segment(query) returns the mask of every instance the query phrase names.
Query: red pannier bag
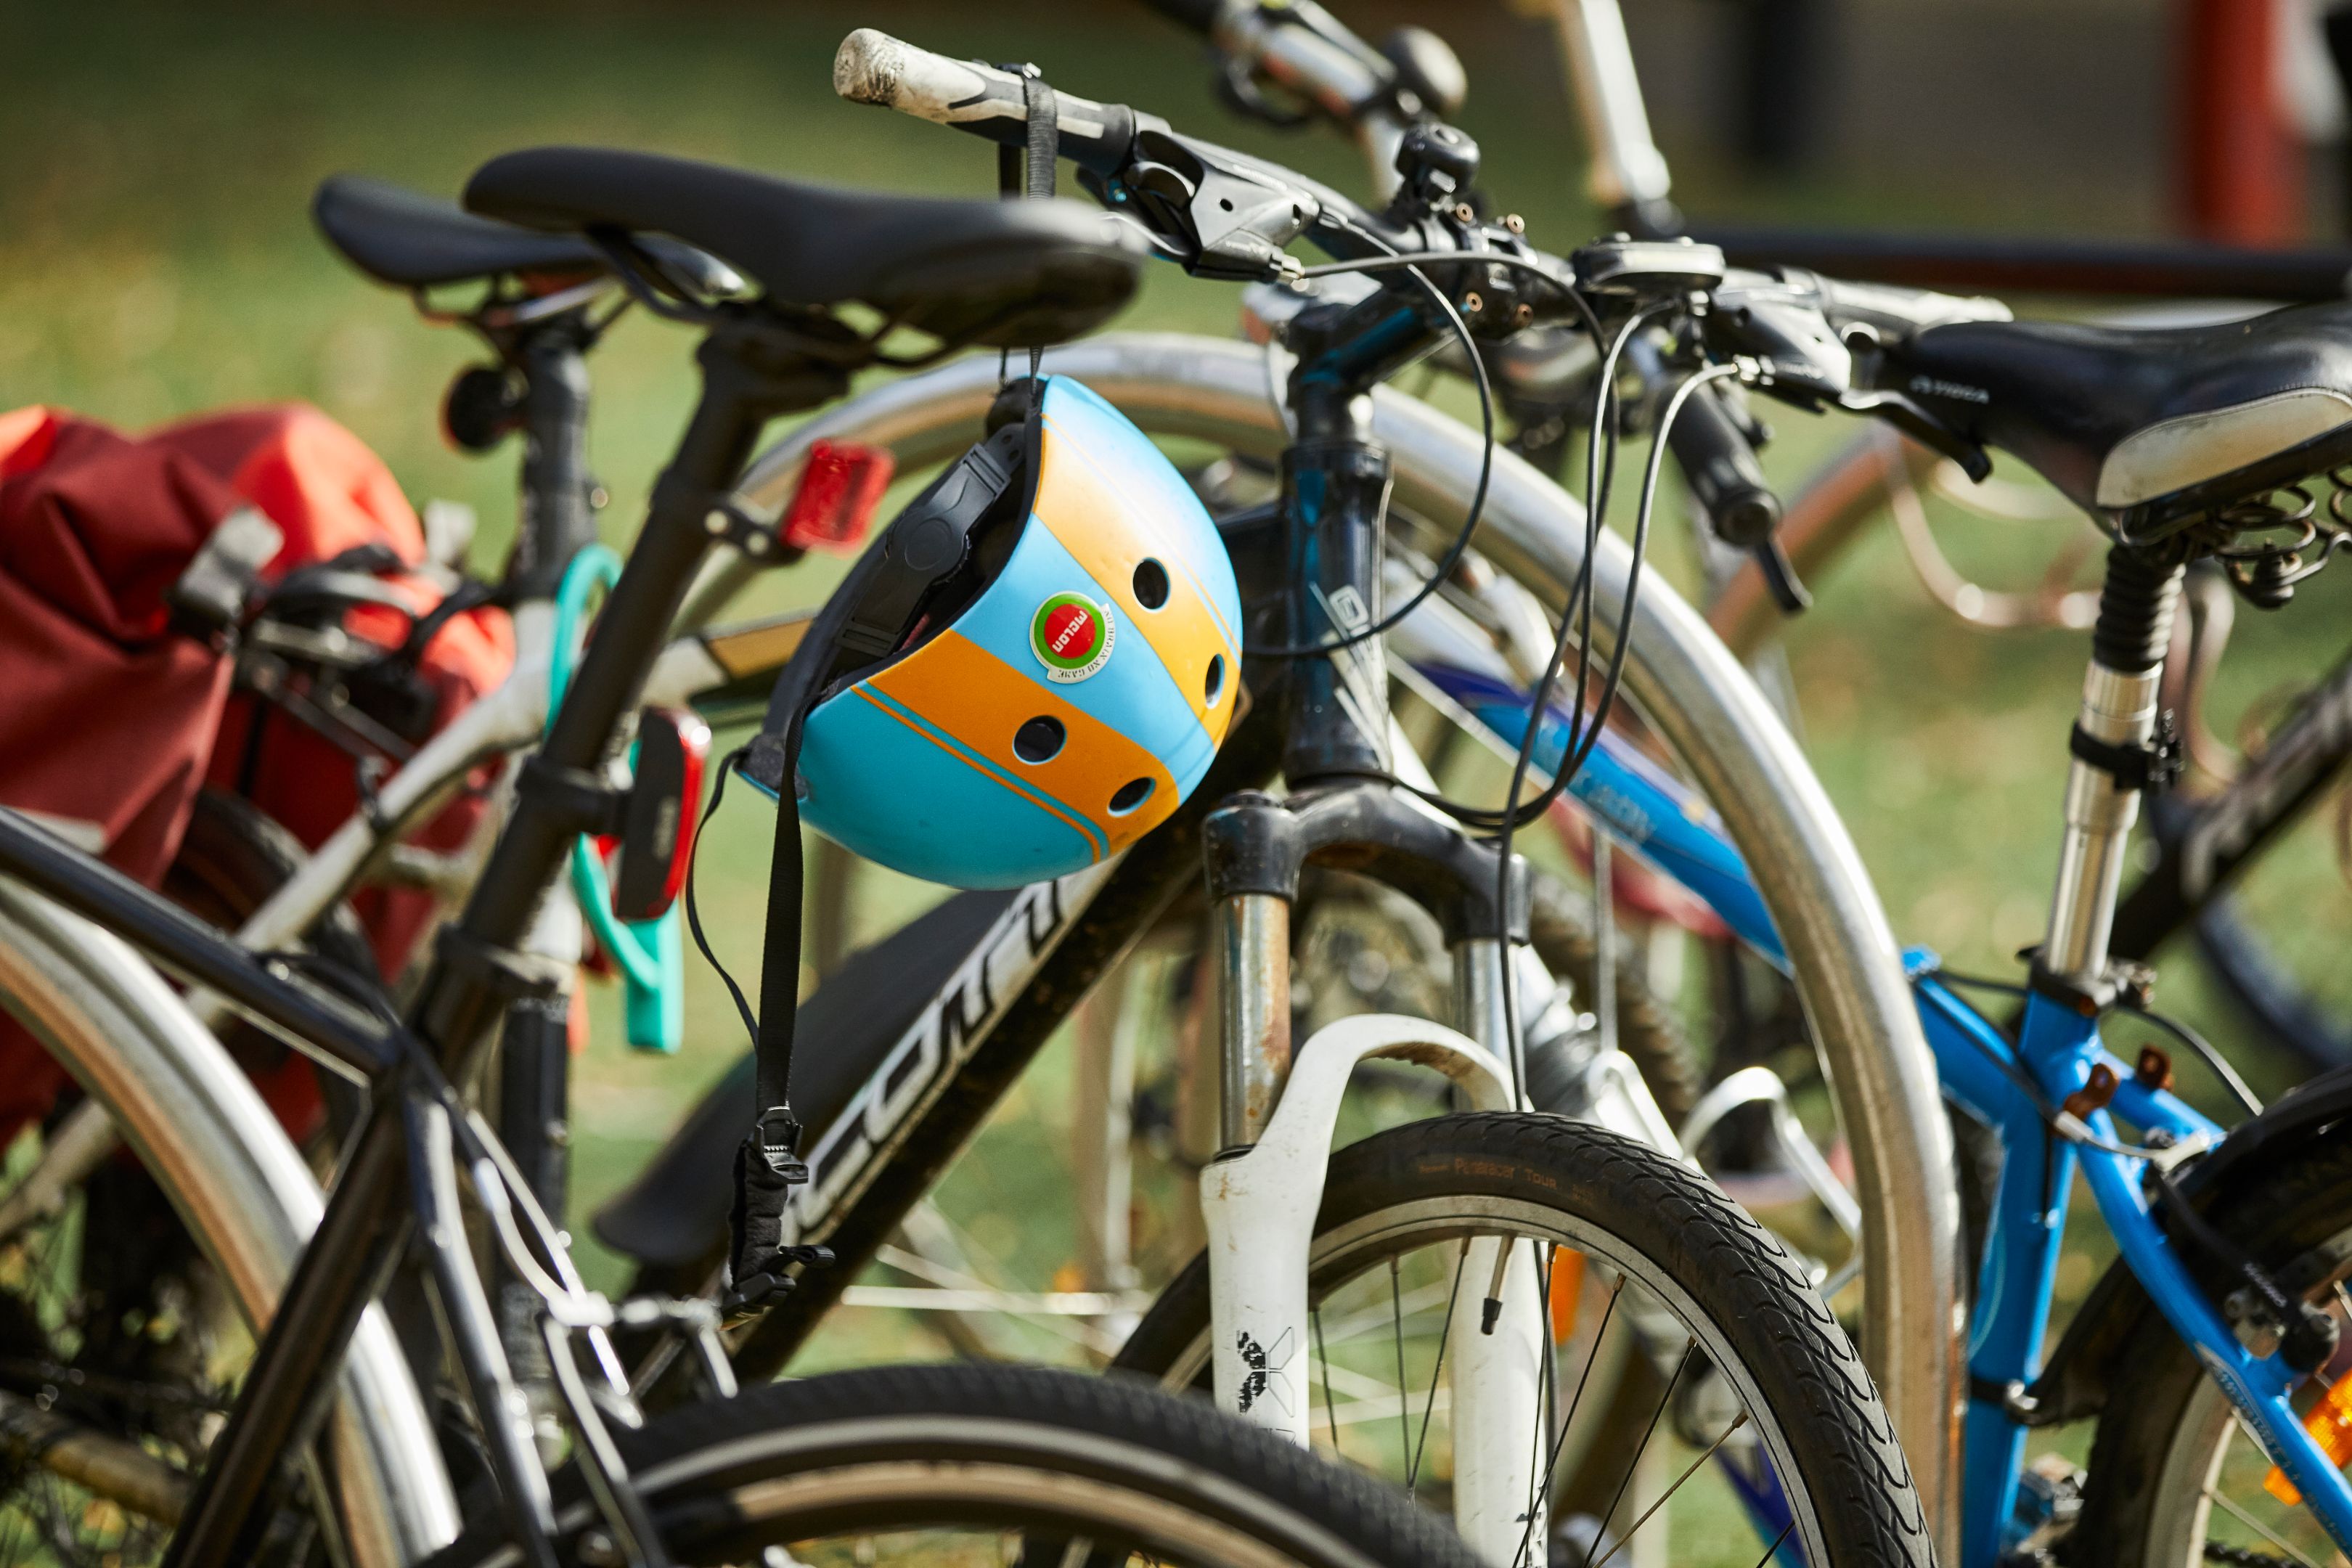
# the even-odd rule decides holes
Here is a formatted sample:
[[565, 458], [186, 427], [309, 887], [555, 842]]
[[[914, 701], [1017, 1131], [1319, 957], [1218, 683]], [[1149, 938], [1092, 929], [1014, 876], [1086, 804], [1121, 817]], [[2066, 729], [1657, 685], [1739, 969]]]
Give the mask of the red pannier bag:
[[[156, 887], [176, 854], [199, 788], [235, 788], [313, 848], [359, 807], [355, 760], [322, 735], [231, 689], [232, 661], [206, 641], [174, 628], [169, 593], [222, 520], [245, 508], [259, 510], [284, 539], [263, 580], [372, 544], [403, 564], [380, 577], [422, 615], [443, 598], [442, 587], [419, 572], [426, 558], [423, 527], [386, 468], [360, 440], [313, 408], [289, 404], [201, 417], [134, 438], [43, 406], [0, 415], [0, 803], [39, 814], [129, 875]], [[437, 729], [506, 677], [514, 654], [506, 614], [484, 606], [451, 616], [417, 660]], [[0, 1021], [0, 1147], [52, 1105], [65, 1075], [13, 1022]], [[366, 889], [353, 900], [387, 978], [400, 972], [433, 910], [423, 889]], [[308, 1065], [289, 1054], [258, 1075], [265, 1095], [298, 1139], [315, 1130], [320, 1104]], [[415, 834], [412, 841], [444, 849], [462, 844], [479, 818], [484, 802], [465, 794]], [[371, 605], [349, 613], [343, 629], [390, 648], [401, 645], [410, 626], [394, 611]]]

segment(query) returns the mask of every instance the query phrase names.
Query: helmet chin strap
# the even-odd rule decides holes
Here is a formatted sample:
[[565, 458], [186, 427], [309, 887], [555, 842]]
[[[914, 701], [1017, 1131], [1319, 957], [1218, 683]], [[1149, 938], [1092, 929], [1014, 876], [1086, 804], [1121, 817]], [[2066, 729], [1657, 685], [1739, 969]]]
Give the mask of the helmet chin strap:
[[[798, 762], [804, 719], [845, 664], [871, 665], [898, 651], [934, 589], [955, 574], [970, 555], [971, 530], [1021, 475], [1027, 432], [1018, 422], [1002, 427], [972, 448], [902, 513], [833, 596], [777, 680], [761, 734], [745, 750], [740, 770], [775, 795], [778, 805], [764, 932], [760, 1005], [753, 1027], [758, 1115], [737, 1152], [724, 1309], [730, 1315], [751, 1311], [794, 1286], [791, 1266], [824, 1267], [833, 1260], [826, 1247], [783, 1245], [792, 1191], [810, 1179], [798, 1148], [803, 1129], [789, 1102], [800, 971], [804, 871], [798, 805]], [[999, 183], [1008, 199], [1051, 197], [1055, 191], [1059, 137], [1053, 96], [1034, 65], [1009, 67], [1023, 78], [1027, 134], [1024, 147], [1000, 149]], [[1030, 348], [1032, 393], [1042, 402], [1042, 347]]]
[[802, 949], [803, 862], [798, 804], [798, 763], [805, 718], [840, 675], [876, 665], [898, 652], [938, 587], [956, 577], [971, 554], [971, 532], [1023, 474], [1026, 426], [1015, 422], [976, 445], [904, 510], [831, 597], [778, 679], [761, 732], [744, 751], [740, 771], [776, 797], [777, 812], [764, 931], [760, 1005], [751, 1024], [755, 1050], [757, 1116], [736, 1156], [725, 1308], [731, 1314], [748, 1311], [793, 1286], [790, 1266], [821, 1267], [832, 1260], [825, 1248], [785, 1245], [785, 1222], [793, 1190], [810, 1178], [798, 1149], [803, 1128], [791, 1108], [790, 1090]]

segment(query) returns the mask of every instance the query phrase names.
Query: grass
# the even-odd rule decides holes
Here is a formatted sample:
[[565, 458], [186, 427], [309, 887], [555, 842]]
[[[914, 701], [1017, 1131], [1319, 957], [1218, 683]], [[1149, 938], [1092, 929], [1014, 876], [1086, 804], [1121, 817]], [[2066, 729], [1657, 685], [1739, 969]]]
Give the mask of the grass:
[[[988, 150], [937, 127], [841, 104], [826, 90], [829, 56], [846, 23], [829, 7], [110, 5], [10, 7], [0, 83], [0, 406], [49, 401], [133, 430], [224, 404], [298, 397], [316, 403], [382, 452], [414, 498], [467, 501], [484, 521], [475, 563], [495, 572], [510, 532], [513, 458], [462, 458], [436, 435], [438, 396], [475, 351], [453, 331], [428, 328], [326, 253], [305, 216], [310, 192], [325, 174], [352, 168], [449, 193], [489, 154], [553, 141], [639, 145], [846, 184], [975, 195], [993, 178]], [[1889, 532], [1880, 529], [1815, 584], [1820, 602], [1787, 636], [1807, 748], [1903, 935], [1976, 969], [2002, 969], [2039, 932], [2056, 851], [2063, 746], [2084, 650], [2078, 634], [1971, 632], [1927, 602]], [[1353, 153], [1331, 140], [1239, 126], [1216, 108], [1192, 46], [1127, 9], [1059, 5], [1015, 22], [954, 6], [877, 0], [856, 16], [951, 53], [1034, 55], [1059, 84], [1131, 103], [1354, 188]], [[634, 1170], [744, 1044], [720, 988], [698, 963], [689, 983], [688, 1047], [675, 1060], [633, 1056], [619, 1042], [617, 1000], [600, 988], [574, 1101], [574, 1213], [583, 1214]], [[1066, 1193], [1071, 1055], [1060, 1040], [1006, 1102], [943, 1190], [950, 1216], [1031, 1279], [1051, 1279], [1076, 1247]], [[1477, 92], [1465, 121], [1486, 148], [1488, 176], [1543, 242], [1565, 249], [1595, 226], [1572, 181], [1569, 136], [1528, 112], [1558, 94], [1550, 42], [1532, 23], [1479, 12], [1460, 24]], [[637, 318], [597, 353], [593, 458], [612, 495], [604, 532], [625, 545], [693, 391], [685, 334]], [[1669, 134], [1694, 210], [2028, 227], [2132, 216], [2042, 212], [2030, 195], [1985, 189], [1758, 188], [1684, 153]], [[2214, 717], [2223, 732], [2336, 656], [2350, 584], [2324, 578], [2285, 616], [2243, 615]], [[2323, 822], [2264, 865], [2247, 900], [2315, 978], [2352, 1006], [2352, 976], [2336, 958], [2351, 906]], [[769, 816], [740, 802], [720, 814], [704, 857], [705, 896], [722, 950], [740, 974], [755, 970]], [[1980, 521], [1937, 502], [1937, 525], [1956, 561], [1993, 584], [2029, 584], [2075, 524]], [[812, 1354], [812, 1363], [946, 1353], [945, 1343], [901, 1314], [845, 1312]], [[1159, 269], [1125, 324], [1229, 332], [1235, 294]], [[1768, 467], [1793, 482], [1848, 426], [1789, 413]], [[2164, 994], [2225, 1041], [2234, 1023], [2178, 963]], [[2069, 1252], [2061, 1286], [2077, 1300], [2105, 1260], [2087, 1239]], [[766, 586], [769, 603], [813, 600], [832, 578], [815, 570]], [[902, 917], [933, 894], [893, 881], [875, 908]], [[612, 1287], [624, 1274], [581, 1230], [591, 1279]], [[1661, 546], [1667, 576], [1691, 586], [1686, 552]], [[2279, 1063], [2249, 1064], [2265, 1091], [2286, 1081]]]

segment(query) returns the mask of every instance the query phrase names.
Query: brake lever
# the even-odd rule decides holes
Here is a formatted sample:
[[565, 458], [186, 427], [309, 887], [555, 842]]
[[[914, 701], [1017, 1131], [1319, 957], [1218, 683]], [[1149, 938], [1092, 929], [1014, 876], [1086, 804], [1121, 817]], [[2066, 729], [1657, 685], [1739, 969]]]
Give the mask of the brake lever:
[[1799, 577], [1778, 535], [1774, 533], [1753, 545], [1750, 550], [1776, 606], [1785, 615], [1793, 616], [1809, 609], [1813, 602], [1812, 595]]
[[1129, 198], [1146, 213], [1146, 222], [1158, 237], [1190, 251], [1181, 262], [1195, 278], [1247, 281], [1275, 280], [1297, 277], [1303, 266], [1283, 249], [1322, 216], [1323, 205], [1316, 196], [1243, 155], [1180, 135], [1160, 125], [1141, 125], [1129, 161], [1105, 187], [1115, 210]]

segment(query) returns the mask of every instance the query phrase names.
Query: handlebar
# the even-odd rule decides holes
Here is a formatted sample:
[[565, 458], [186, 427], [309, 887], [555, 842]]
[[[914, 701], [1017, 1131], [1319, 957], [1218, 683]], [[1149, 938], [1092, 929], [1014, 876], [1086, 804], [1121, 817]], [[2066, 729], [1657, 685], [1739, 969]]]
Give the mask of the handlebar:
[[[1491, 343], [1565, 314], [1574, 292], [1591, 310], [1640, 310], [1661, 331], [1672, 321], [1679, 353], [1735, 363], [1742, 383], [1803, 407], [1834, 406], [1885, 419], [1982, 476], [1990, 463], [1973, 438], [1944, 423], [1905, 390], [1899, 349], [1919, 332], [1950, 321], [2007, 319], [2000, 303], [1877, 285], [1841, 283], [1791, 268], [1768, 274], [1730, 268], [1714, 246], [1614, 237], [1581, 247], [1565, 263], [1526, 244], [1517, 219], [1488, 225], [1463, 197], [1478, 167], [1475, 143], [1443, 123], [1415, 124], [1400, 145], [1406, 185], [1381, 216], [1282, 166], [1177, 133], [1165, 121], [1126, 106], [1087, 100], [982, 63], [952, 60], [869, 28], [845, 37], [835, 60], [835, 87], [842, 97], [944, 123], [1010, 146], [1027, 146], [1032, 106], [1052, 112], [1059, 153], [1081, 167], [1081, 184], [1108, 209], [1145, 231], [1160, 252], [1198, 278], [1296, 282], [1305, 270], [1285, 247], [1302, 237], [1343, 263], [1395, 272], [1390, 287], [1426, 306], [1422, 286], [1444, 293], [1455, 327]], [[1690, 397], [1668, 442], [1722, 538], [1751, 549], [1769, 544], [1780, 511], [1741, 429], [1707, 386]], [[1381, 353], [1422, 353], [1391, 333]], [[1197, 14], [1188, 0], [1165, 0], [1165, 6]]]
[[[847, 35], [836, 53], [833, 79], [835, 93], [845, 100], [889, 109], [967, 131], [1009, 146], [1025, 144], [1028, 110], [1024, 78], [975, 61], [960, 61], [912, 46], [873, 28], [859, 28]], [[1100, 177], [1113, 174], [1127, 160], [1140, 118], [1124, 106], [1106, 105], [1050, 89], [1062, 155]]]
[[[849, 101], [892, 109], [1013, 146], [1026, 145], [1029, 92], [1041, 91], [1051, 101], [1061, 153], [1080, 166], [1083, 183], [1112, 213], [1141, 226], [1160, 252], [1198, 277], [1255, 281], [1296, 277], [1300, 269], [1284, 247], [1302, 237], [1339, 260], [1360, 259], [1387, 252], [1458, 252], [1473, 245], [1525, 260], [1536, 255], [1514, 233], [1479, 224], [1457, 195], [1475, 171], [1477, 149], [1468, 139], [1443, 125], [1416, 126], [1402, 141], [1400, 163], [1412, 162], [1425, 216], [1397, 206], [1381, 217], [1320, 184], [1282, 166], [1176, 132], [1158, 116], [1068, 95], [981, 63], [952, 60], [872, 29], [858, 29], [845, 38], [835, 63], [835, 90]], [[1478, 286], [1501, 300], [1513, 292], [1507, 279]]]

